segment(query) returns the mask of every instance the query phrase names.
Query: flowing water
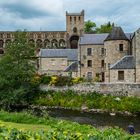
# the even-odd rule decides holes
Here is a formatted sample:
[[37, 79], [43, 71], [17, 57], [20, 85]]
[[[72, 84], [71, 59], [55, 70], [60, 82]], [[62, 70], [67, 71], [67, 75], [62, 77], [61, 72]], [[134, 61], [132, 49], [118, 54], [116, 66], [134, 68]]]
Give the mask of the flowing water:
[[122, 128], [127, 131], [128, 125], [132, 122], [134, 124], [135, 130], [138, 133], [140, 133], [140, 116], [132, 117], [134, 116], [126, 116], [118, 114], [114, 116], [110, 116], [109, 113], [88, 113], [77, 111], [61, 109], [47, 109], [50, 116], [60, 119], [64, 120], [68, 120], [80, 123], [81, 124], [89, 124], [97, 128], [102, 128], [100, 129], [107, 127], [113, 127], [117, 126], [121, 128]]

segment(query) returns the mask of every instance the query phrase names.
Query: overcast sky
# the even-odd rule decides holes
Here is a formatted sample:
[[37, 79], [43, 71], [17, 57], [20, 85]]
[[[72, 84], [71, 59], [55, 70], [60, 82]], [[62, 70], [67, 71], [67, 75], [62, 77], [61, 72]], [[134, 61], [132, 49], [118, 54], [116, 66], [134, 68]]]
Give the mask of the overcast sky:
[[109, 21], [114, 22], [119, 26], [123, 28], [125, 32], [133, 32], [140, 28], [140, 0], [0, 0], [0, 30], [3, 31], [1, 30], [8, 31], [6, 30], [14, 31], [18, 29], [26, 29], [30, 31], [33, 30], [37, 31], [39, 30], [52, 31], [50, 30], [57, 31], [65, 31], [65, 23], [66, 25], [65, 18], [65, 13], [66, 11], [71, 12], [80, 12], [83, 8], [85, 11], [85, 20], [91, 20], [95, 22], [98, 26], [105, 23]]

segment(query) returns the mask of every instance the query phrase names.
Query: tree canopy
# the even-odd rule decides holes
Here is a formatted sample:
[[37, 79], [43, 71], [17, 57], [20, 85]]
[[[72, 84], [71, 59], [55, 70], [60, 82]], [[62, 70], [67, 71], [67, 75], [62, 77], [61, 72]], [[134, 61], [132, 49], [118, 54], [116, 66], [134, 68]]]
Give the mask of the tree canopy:
[[104, 24], [99, 27], [97, 27], [95, 22], [89, 20], [85, 22], [85, 26], [84, 29], [85, 33], [107, 33], [111, 32], [112, 28], [116, 25], [114, 23], [110, 23], [110, 22]]
[[31, 82], [32, 77], [35, 75], [35, 53], [35, 49], [33, 44], [28, 43], [27, 38], [27, 33], [25, 32], [16, 32], [14, 36], [15, 37], [13, 42], [8, 43], [5, 48], [5, 53], [0, 60], [0, 97], [1, 103], [5, 104], [22, 103], [25, 101], [30, 100], [31, 92], [32, 89], [33, 91], [33, 86]]

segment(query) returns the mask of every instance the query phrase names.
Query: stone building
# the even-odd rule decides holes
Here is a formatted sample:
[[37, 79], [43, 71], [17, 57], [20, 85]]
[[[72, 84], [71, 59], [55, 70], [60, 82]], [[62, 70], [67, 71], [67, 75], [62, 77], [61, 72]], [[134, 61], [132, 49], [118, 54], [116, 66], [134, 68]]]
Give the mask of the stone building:
[[72, 77], [77, 77], [78, 69], [77, 61], [78, 61], [77, 49], [41, 49], [39, 53], [39, 72], [40, 74], [55, 75], [60, 75], [67, 76], [71, 74]]
[[[39, 74], [62, 75], [67, 75], [72, 72], [72, 76], [86, 77], [85, 78], [108, 83], [112, 82], [119, 83], [140, 83], [140, 29], [133, 33], [124, 33], [121, 27], [114, 27], [110, 33], [96, 34], [84, 34], [84, 9], [79, 13], [72, 13], [66, 12], [66, 31], [28, 31], [28, 41], [33, 43], [40, 49], [39, 58]], [[0, 54], [3, 54], [5, 45], [7, 42], [14, 41], [14, 32], [9, 31], [5, 32], [0, 32]], [[71, 56], [75, 59], [70, 59]]]
[[[83, 10], [79, 13], [70, 13], [66, 12], [66, 31], [27, 31], [28, 35], [28, 41], [34, 43], [38, 48], [55, 49], [62, 49], [69, 48], [74, 49], [78, 48], [78, 42], [80, 35], [84, 34], [83, 33], [84, 25], [84, 10]], [[7, 42], [14, 41], [14, 33], [16, 32], [6, 31], [0, 31], [0, 54], [3, 54], [4, 52], [4, 48]]]

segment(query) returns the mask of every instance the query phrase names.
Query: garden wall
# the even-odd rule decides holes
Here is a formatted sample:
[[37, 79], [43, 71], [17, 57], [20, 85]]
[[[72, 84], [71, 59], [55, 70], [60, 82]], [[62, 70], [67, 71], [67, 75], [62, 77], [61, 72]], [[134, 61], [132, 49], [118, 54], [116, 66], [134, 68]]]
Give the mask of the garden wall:
[[103, 83], [80, 83], [82, 84], [78, 84], [73, 86], [67, 87], [69, 86], [61, 87], [56, 87], [44, 85], [41, 85], [41, 89], [46, 91], [50, 90], [59, 91], [71, 90], [75, 91], [79, 93], [83, 93], [94, 92], [94, 91], [99, 93], [106, 94], [110, 94], [118, 96], [139, 96], [140, 98], [140, 84], [130, 84], [116, 83], [118, 84], [112, 83], [107, 83], [109, 84]]

